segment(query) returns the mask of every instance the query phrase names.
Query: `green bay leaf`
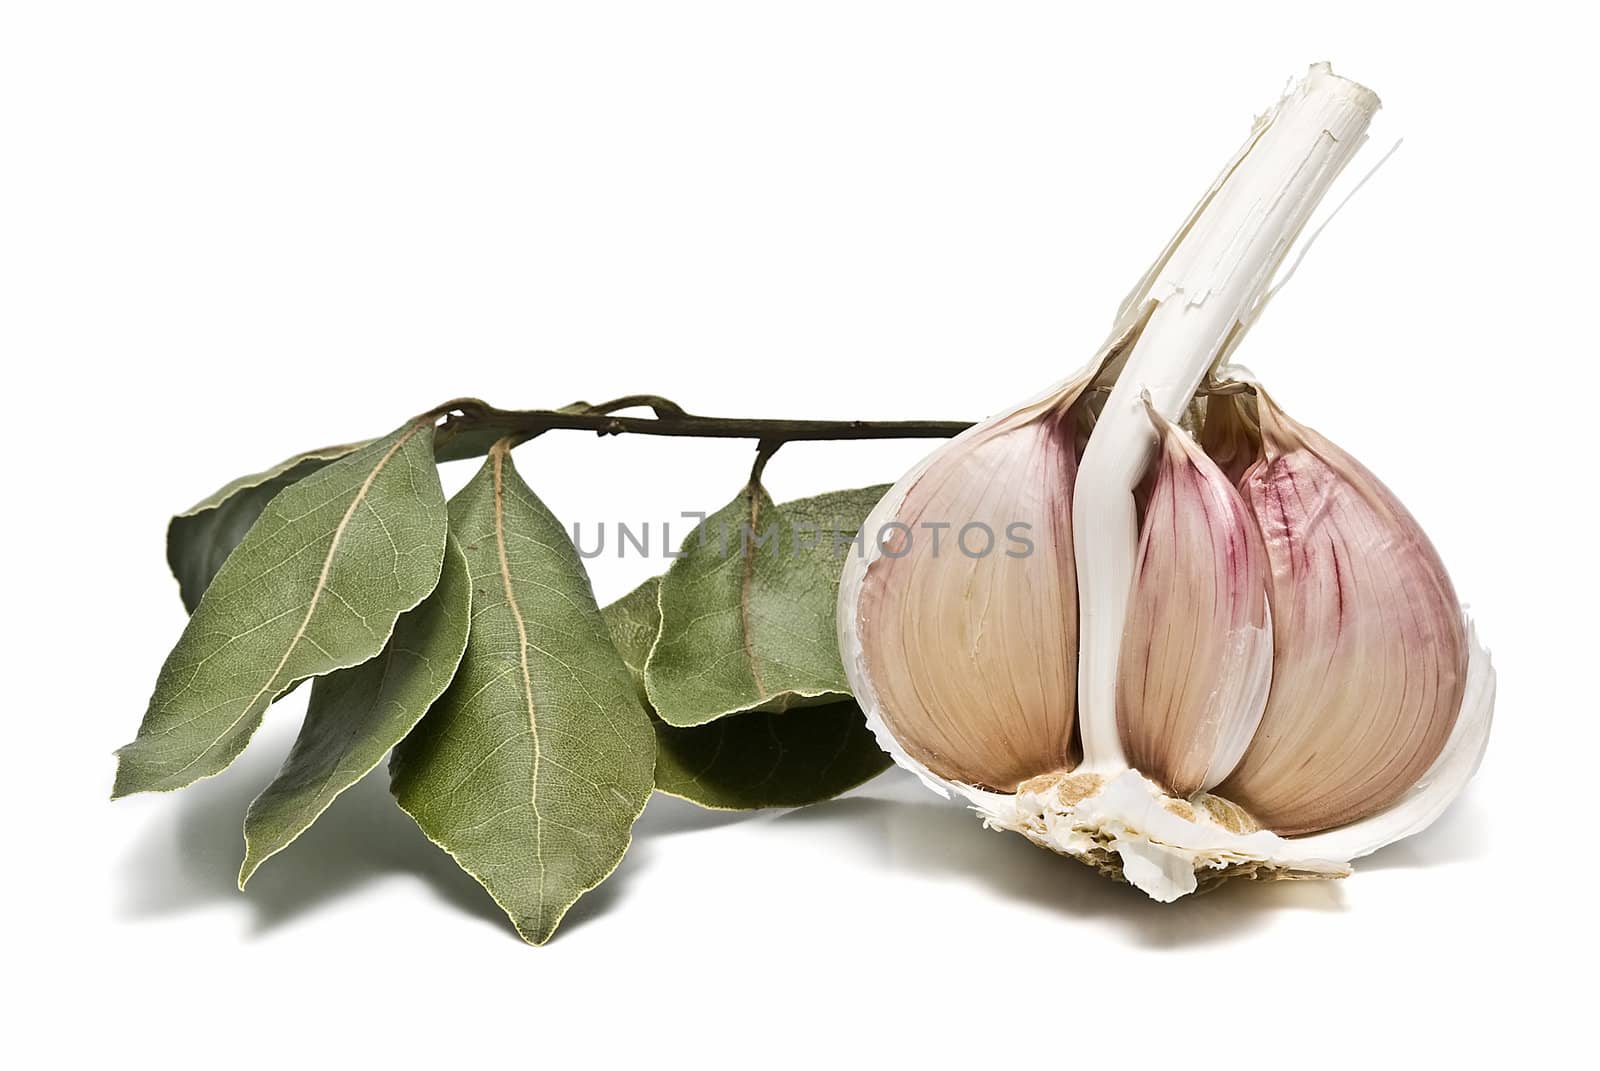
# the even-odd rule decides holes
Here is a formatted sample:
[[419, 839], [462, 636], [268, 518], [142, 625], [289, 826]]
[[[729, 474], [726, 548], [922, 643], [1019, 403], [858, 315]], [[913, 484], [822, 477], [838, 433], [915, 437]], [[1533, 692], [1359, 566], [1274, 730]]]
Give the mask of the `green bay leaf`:
[[422, 603], [399, 618], [390, 639], [378, 656], [360, 665], [319, 677], [313, 684], [304, 726], [276, 779], [251, 803], [245, 822], [246, 855], [238, 878], [241, 889], [263, 862], [297, 838], [346, 790], [372, 770], [413, 728], [448, 687], [457, 670], [467, 643], [471, 606], [471, 585], [465, 558], [453, 538], [448, 540], [438, 586]]
[[879, 486], [831, 493], [778, 505], [756, 484], [707, 519], [683, 543], [680, 556], [662, 578], [659, 600], [662, 617], [661, 635], [648, 657], [643, 678], [650, 703], [664, 723], [682, 728], [705, 724], [730, 714], [779, 711], [846, 700], [851, 694], [837, 649], [835, 615], [839, 577], [857, 531], [886, 488]]
[[271, 702], [300, 680], [359, 664], [381, 652], [399, 616], [419, 603], [437, 586], [447, 530], [445, 502], [432, 456], [432, 421], [416, 421], [302, 478], [275, 496], [206, 589], [161, 671], [137, 738], [120, 749], [113, 798], [136, 792], [173, 790], [221, 771], [245, 748]]
[[[758, 712], [743, 713], [691, 728], [676, 728], [652, 717], [657, 746], [656, 789], [708, 808], [733, 810], [801, 806], [829, 799], [872, 778], [892, 764], [890, 758], [879, 748], [859, 708], [852, 700], [776, 713]], [[602, 611], [618, 650], [634, 674], [643, 695], [643, 667], [660, 629], [659, 578], [652, 578]]]
[[233, 480], [203, 500], [170, 519], [167, 535], [167, 556], [170, 568], [179, 583], [181, 600], [191, 614], [225, 560], [276, 495], [300, 479], [367, 444], [359, 443], [308, 451], [288, 459], [268, 469]]
[[419, 827], [489, 891], [528, 942], [547, 941], [573, 902], [612, 873], [629, 845], [632, 826], [651, 794], [655, 750], [648, 719], [594, 600], [583, 564], [565, 529], [518, 476], [505, 449], [495, 448], [479, 474], [450, 502], [450, 525], [466, 555], [472, 580], [473, 620], [465, 654], [453, 684], [393, 754], [391, 790]]

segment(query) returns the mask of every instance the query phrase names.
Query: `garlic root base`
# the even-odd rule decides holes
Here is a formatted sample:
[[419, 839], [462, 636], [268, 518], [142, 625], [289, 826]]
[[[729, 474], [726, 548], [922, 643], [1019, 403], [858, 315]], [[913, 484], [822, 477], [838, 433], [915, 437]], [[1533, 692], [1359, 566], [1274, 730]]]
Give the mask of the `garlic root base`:
[[[1489, 653], [1466, 617], [1469, 644], [1468, 681], [1458, 721], [1440, 757], [1408, 794], [1383, 812], [1341, 828], [1286, 839], [1261, 827], [1244, 809], [1220, 797], [1203, 793], [1189, 801], [1169, 797], [1155, 782], [1128, 768], [1101, 773], [1080, 769], [1044, 774], [1022, 783], [1013, 795], [942, 780], [901, 752], [894, 757], [940, 795], [965, 798], [988, 828], [1013, 831], [1056, 853], [1073, 857], [1106, 875], [1130, 883], [1157, 901], [1170, 902], [1233, 878], [1266, 879], [1340, 878], [1351, 874], [1350, 861], [1425, 830], [1462, 792], [1482, 760], [1492, 722], [1497, 679]], [[894, 742], [867, 703], [868, 723], [889, 746]]]
[[1217, 797], [1202, 794], [1193, 801], [1169, 798], [1156, 784], [1131, 768], [1109, 778], [1093, 773], [1058, 773], [1035, 778], [1021, 785], [1015, 795], [1004, 796], [972, 789], [964, 791], [988, 828], [1016, 831], [1041, 847], [1078, 860], [1115, 879], [1127, 881], [1158, 902], [1169, 902], [1229, 879], [1322, 879], [1347, 877], [1351, 872], [1347, 862], [1310, 856], [1292, 842], [1258, 826], [1241, 808]]

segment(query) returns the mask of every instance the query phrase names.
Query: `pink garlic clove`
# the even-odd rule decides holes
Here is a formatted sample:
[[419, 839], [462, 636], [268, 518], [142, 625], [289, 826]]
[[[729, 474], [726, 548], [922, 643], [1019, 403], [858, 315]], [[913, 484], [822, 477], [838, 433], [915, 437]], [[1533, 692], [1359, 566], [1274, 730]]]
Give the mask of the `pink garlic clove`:
[[1253, 517], [1233, 483], [1189, 435], [1151, 410], [1161, 440], [1153, 483], [1142, 526], [1134, 581], [1119, 659], [1117, 717], [1124, 752], [1131, 765], [1164, 786], [1173, 796], [1188, 797], [1222, 782], [1243, 755], [1260, 721], [1272, 676], [1272, 629], [1267, 603], [1268, 558]]
[[1328, 829], [1372, 815], [1400, 798], [1438, 757], [1458, 716], [1465, 687], [1468, 643], [1459, 603], [1439, 556], [1417, 523], [1390, 491], [1356, 460], [1313, 430], [1291, 420], [1263, 393], [1257, 395], [1264, 457], [1245, 477], [1243, 491], [1258, 522], [1270, 562], [1275, 654], [1272, 687], [1257, 735], [1236, 770], [1217, 790], [1283, 836]]

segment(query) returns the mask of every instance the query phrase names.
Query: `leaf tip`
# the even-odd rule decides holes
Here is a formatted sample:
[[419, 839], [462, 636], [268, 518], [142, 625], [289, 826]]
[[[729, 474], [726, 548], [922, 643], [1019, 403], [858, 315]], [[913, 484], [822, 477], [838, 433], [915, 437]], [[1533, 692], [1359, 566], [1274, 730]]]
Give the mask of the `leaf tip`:
[[135, 783], [135, 774], [131, 769], [126, 753], [132, 744], [117, 749], [114, 753], [117, 763], [112, 790], [109, 799], [113, 802], [145, 790], [145, 788]]
[[552, 921], [539, 918], [518, 917], [513, 920], [515, 929], [522, 940], [531, 946], [540, 947], [547, 944], [559, 926], [560, 917]]

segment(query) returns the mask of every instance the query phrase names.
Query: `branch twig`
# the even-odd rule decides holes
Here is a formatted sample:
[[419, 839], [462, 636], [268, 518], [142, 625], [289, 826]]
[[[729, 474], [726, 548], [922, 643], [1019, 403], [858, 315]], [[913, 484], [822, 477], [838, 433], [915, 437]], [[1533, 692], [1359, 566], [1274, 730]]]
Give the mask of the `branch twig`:
[[[652, 395], [631, 395], [600, 405], [575, 404], [559, 410], [500, 410], [478, 399], [460, 398], [435, 408], [427, 416], [445, 419], [436, 436], [436, 451], [441, 461], [480, 455], [494, 442], [505, 437], [520, 443], [549, 430], [588, 430], [600, 435], [639, 434], [682, 437], [755, 439], [763, 443], [952, 437], [972, 426], [966, 421], [932, 421], [797, 420], [711, 417], [692, 414], [666, 399]], [[614, 415], [614, 409], [650, 407], [656, 415], [648, 417]]]

